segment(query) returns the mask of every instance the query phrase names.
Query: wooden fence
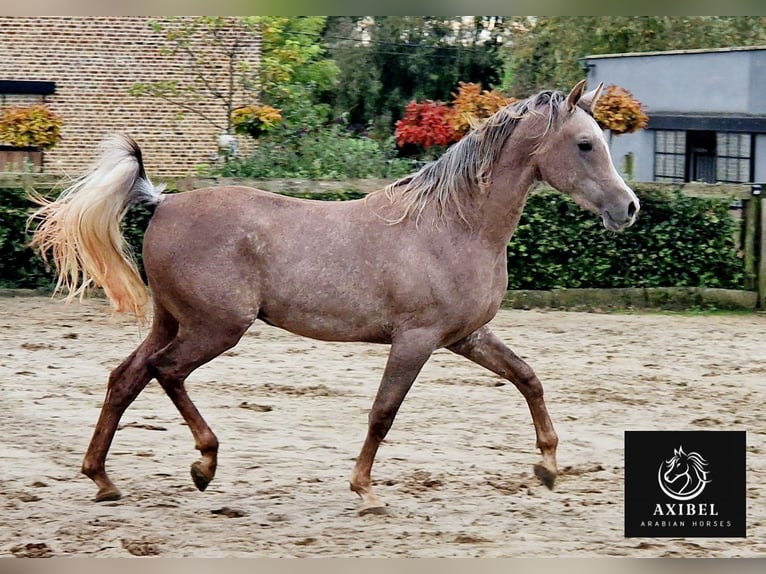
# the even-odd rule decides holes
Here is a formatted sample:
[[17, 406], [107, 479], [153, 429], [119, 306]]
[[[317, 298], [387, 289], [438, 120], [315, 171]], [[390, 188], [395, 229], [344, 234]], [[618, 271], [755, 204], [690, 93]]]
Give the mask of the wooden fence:
[[[685, 196], [722, 199], [731, 201], [730, 215], [741, 222], [745, 220], [741, 231], [742, 235], [735, 238], [742, 246], [745, 274], [744, 290], [756, 292], [757, 297], [757, 309], [766, 309], [766, 235], [763, 231], [766, 227], [766, 201], [762, 200], [760, 184], [721, 184], [689, 183], [681, 185], [652, 182], [632, 182], [628, 184], [638, 193], [654, 193], [679, 189]], [[313, 192], [317, 193], [352, 189], [368, 193], [383, 188], [390, 181], [375, 179], [336, 181], [311, 181], [296, 179], [264, 180], [243, 180], [232, 178], [204, 179], [199, 178], [190, 178], [168, 182], [169, 187], [174, 187], [179, 190], [187, 190], [205, 186], [221, 184], [233, 184], [250, 185], [262, 189], [279, 193]]]
[[[731, 202], [731, 215], [741, 223], [741, 234], [736, 239], [742, 250], [745, 277], [744, 290], [756, 293], [756, 308], [766, 310], [766, 201], [761, 193], [765, 191], [760, 184], [714, 184], [690, 183], [680, 186], [682, 193], [690, 197], [699, 197], [725, 199]], [[197, 188], [223, 184], [251, 186], [279, 193], [317, 193], [354, 190], [367, 193], [383, 188], [390, 181], [379, 179], [371, 179], [332, 181], [317, 181], [298, 179], [257, 180], [230, 178], [207, 178], [190, 177], [186, 178], [160, 180], [168, 185], [171, 190], [185, 191]], [[60, 177], [49, 174], [20, 174], [0, 173], [0, 187], [17, 187], [32, 188], [44, 193], [63, 188], [64, 184]], [[644, 193], [660, 193], [680, 188], [678, 184], [662, 184], [655, 182], [632, 182], [631, 186], [640, 195]]]

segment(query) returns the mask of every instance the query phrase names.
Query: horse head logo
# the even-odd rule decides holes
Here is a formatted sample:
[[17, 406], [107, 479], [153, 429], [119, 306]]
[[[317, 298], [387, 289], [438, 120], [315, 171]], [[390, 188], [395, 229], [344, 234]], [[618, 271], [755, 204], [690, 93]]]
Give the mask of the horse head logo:
[[707, 484], [712, 481], [708, 478], [709, 471], [705, 470], [708, 464], [706, 460], [697, 452], [684, 453], [683, 447], [679, 446], [674, 452], [673, 457], [661, 463], [658, 472], [658, 479], [660, 487], [664, 493], [675, 500], [682, 501], [692, 500], [701, 494]]

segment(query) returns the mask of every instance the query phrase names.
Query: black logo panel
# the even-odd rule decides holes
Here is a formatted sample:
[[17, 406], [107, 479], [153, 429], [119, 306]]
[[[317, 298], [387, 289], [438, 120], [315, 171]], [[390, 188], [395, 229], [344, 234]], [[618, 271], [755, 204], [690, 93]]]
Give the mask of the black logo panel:
[[625, 431], [625, 537], [746, 537], [746, 433], [742, 431]]

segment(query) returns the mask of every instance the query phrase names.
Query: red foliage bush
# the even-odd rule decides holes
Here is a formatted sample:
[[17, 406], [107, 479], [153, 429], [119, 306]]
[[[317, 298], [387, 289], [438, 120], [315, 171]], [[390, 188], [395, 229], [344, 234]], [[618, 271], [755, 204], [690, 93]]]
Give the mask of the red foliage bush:
[[449, 120], [450, 108], [443, 104], [429, 100], [422, 102], [411, 101], [406, 107], [404, 117], [395, 124], [395, 135], [398, 146], [409, 144], [419, 145], [426, 149], [433, 146], [446, 146], [459, 140], [461, 136], [452, 126]]

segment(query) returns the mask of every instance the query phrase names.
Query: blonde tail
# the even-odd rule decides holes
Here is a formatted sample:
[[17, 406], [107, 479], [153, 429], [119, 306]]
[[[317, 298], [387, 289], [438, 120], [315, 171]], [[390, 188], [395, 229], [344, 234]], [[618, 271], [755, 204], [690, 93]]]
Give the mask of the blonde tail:
[[92, 287], [102, 287], [116, 311], [133, 313], [139, 319], [145, 318], [148, 291], [141, 278], [135, 261], [121, 233], [120, 224], [130, 206], [140, 202], [156, 205], [162, 201], [163, 186], [154, 186], [147, 177], [142, 162], [141, 150], [133, 139], [125, 135], [117, 135], [102, 143], [102, 154], [90, 171], [68, 188], [53, 202], [36, 195], [31, 198], [41, 206], [29, 219], [29, 223], [40, 220], [33, 234], [32, 244], [47, 261], [49, 252], [57, 272], [56, 293], [67, 291], [67, 301], [83, 296]]

